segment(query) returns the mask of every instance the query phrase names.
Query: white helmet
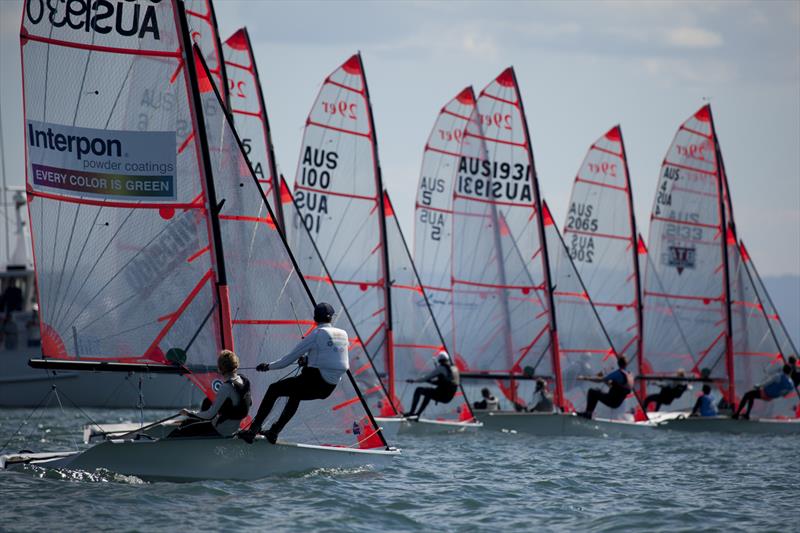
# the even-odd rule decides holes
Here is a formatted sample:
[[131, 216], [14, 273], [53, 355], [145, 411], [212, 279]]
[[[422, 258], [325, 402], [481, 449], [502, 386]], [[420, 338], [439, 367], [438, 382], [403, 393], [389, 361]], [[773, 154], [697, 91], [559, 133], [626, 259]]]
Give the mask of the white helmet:
[[437, 360], [440, 364], [449, 363], [451, 362], [450, 358], [447, 352], [445, 351], [440, 351], [437, 356]]

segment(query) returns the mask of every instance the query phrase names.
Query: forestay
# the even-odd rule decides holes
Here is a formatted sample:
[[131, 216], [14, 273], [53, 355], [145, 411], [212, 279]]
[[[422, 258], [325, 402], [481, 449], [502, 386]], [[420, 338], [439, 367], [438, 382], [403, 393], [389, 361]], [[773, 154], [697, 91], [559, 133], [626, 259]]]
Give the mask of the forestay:
[[[481, 92], [462, 143], [458, 171], [453, 188], [453, 224], [452, 285], [453, 345], [457, 361], [462, 370], [520, 375], [527, 366], [528, 372], [551, 379], [559, 377], [553, 369], [551, 314], [547, 286], [546, 251], [542, 245], [543, 231], [535, 207], [538, 200], [526, 124], [514, 72], [510, 68], [504, 71]], [[532, 392], [532, 381], [504, 380], [497, 382], [504, 396], [512, 402], [528, 402]], [[470, 384], [479, 389], [489, 383], [481, 380]]]
[[394, 383], [389, 374], [393, 366], [390, 308], [386, 283], [387, 258], [382, 236], [383, 210], [376, 142], [363, 65], [359, 54], [351, 57], [325, 79], [306, 122], [295, 181], [295, 200], [302, 219], [289, 222], [294, 225], [303, 222], [314, 240], [321, 256], [363, 342], [388, 390], [391, 399], [395, 403]]
[[[242, 145], [233, 128], [228, 115], [223, 113], [221, 99], [216, 99], [217, 111], [206, 113], [208, 129], [219, 131], [219, 144], [211, 145], [209, 152], [218, 209], [218, 214], [227, 278], [233, 339], [244, 368], [252, 368], [261, 362], [274, 360], [289, 352], [300, 339], [314, 329], [313, 314], [314, 301], [281, 232], [274, 223], [274, 214], [245, 156]], [[291, 442], [370, 448], [387, 446], [364, 401], [349, 370], [342, 378], [334, 393], [324, 400], [302, 402], [298, 412], [282, 434], [282, 438]], [[270, 384], [284, 377], [284, 372], [252, 373], [253, 397], [260, 398]], [[201, 72], [199, 78], [201, 88], [211, 74]], [[270, 420], [276, 419], [281, 410], [276, 408], [270, 416]]]
[[441, 109], [425, 146], [415, 208], [415, 226], [414, 261], [436, 320], [448, 346], [453, 345], [452, 329], [453, 325], [451, 294], [451, 259], [453, 240], [452, 189], [457, 176], [461, 153], [461, 144], [469, 121], [475, 107], [475, 97], [472, 87], [467, 87]]
[[[726, 282], [725, 235], [720, 195], [720, 172], [717, 160], [709, 106], [704, 106], [680, 126], [662, 165], [651, 217], [649, 239], [651, 260], [648, 265], [644, 291], [647, 331], [644, 350], [653, 372], [673, 375], [681, 368], [698, 376], [703, 368], [709, 369], [712, 377], [729, 383], [723, 392], [729, 399], [730, 375], [733, 371], [731, 358], [726, 356], [728, 311]], [[659, 319], [666, 314], [674, 315], [682, 335], [659, 334], [659, 324], [673, 325]]]
[[[43, 356], [70, 359], [96, 359], [131, 362], [185, 363], [189, 367], [215, 366], [216, 353], [225, 343], [217, 296], [218, 267], [212, 252], [211, 225], [206, 206], [205, 172], [182, 54], [183, 45], [178, 28], [176, 3], [144, 0], [111, 4], [113, 16], [103, 18], [101, 10], [75, 10], [76, 4], [25, 2], [20, 40], [22, 52], [28, 195], [40, 310]], [[208, 395], [214, 396], [209, 379], [198, 383]], [[134, 90], [138, 81], [146, 80], [147, 93]], [[157, 100], [171, 105], [152, 105]]]
[[240, 28], [223, 43], [224, 62], [229, 91], [229, 108], [233, 115], [234, 123], [249, 161], [261, 186], [270, 202], [275, 208], [278, 223], [283, 228], [280, 192], [266, 105], [249, 35], [247, 28]]
[[[400, 387], [399, 400], [404, 411], [411, 408], [415, 386], [403, 383], [408, 379], [417, 379], [432, 371], [437, 364], [435, 359], [439, 352], [446, 349], [445, 343], [435, 319], [404, 238], [388, 194], [384, 192], [384, 212], [386, 216], [386, 243], [389, 259], [389, 264], [392, 313], [395, 318], [393, 331], [394, 349], [394, 376], [396, 387]], [[454, 399], [448, 403], [431, 403], [423, 414], [424, 418], [468, 422], [474, 420], [471, 409], [463, 394], [463, 389], [459, 388]]]

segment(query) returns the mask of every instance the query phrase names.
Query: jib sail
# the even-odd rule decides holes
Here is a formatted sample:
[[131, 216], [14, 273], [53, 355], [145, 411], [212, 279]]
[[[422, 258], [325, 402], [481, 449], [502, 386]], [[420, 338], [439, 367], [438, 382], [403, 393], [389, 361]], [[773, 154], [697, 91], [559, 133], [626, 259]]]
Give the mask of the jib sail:
[[245, 152], [265, 194], [276, 210], [277, 222], [283, 227], [279, 184], [268, 117], [260, 80], [247, 28], [240, 28], [223, 43], [224, 62], [229, 91], [229, 108], [232, 113], [236, 129], [241, 138]]
[[415, 208], [415, 227], [414, 260], [434, 315], [448, 346], [453, 344], [452, 330], [453, 324], [451, 294], [451, 259], [453, 238], [452, 192], [461, 156], [461, 146], [468, 123], [475, 107], [475, 96], [472, 87], [467, 87], [441, 109], [425, 146]]
[[[314, 300], [280, 230], [274, 223], [274, 211], [260, 186], [228, 115], [223, 112], [221, 99], [217, 99], [215, 112], [206, 109], [207, 127], [219, 132], [218, 143], [209, 146], [210, 163], [217, 203], [216, 217], [218, 221], [228, 282], [229, 316], [233, 334], [233, 342], [245, 368], [251, 368], [260, 362], [273, 360], [289, 352], [301, 337], [311, 332], [316, 324], [312, 321]], [[302, 403], [298, 412], [286, 428], [285, 438], [291, 441], [368, 448], [387, 446], [363, 399], [352, 374], [348, 371], [332, 395], [325, 399]], [[250, 373], [255, 397], [260, 397], [269, 385], [284, 377], [285, 372]], [[210, 77], [210, 73], [201, 71], [199, 75], [200, 86]], [[269, 416], [274, 420], [281, 412], [277, 410]]]

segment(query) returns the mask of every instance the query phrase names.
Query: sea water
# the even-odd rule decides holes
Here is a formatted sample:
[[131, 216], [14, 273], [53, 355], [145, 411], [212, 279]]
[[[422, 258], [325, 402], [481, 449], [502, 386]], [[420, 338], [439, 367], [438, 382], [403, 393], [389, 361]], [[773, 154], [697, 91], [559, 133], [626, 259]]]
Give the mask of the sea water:
[[[173, 531], [227, 530], [356, 531], [648, 531], [660, 530], [800, 531], [797, 515], [800, 488], [798, 436], [746, 436], [653, 432], [634, 438], [543, 438], [517, 434], [482, 431], [471, 434], [397, 438], [403, 455], [385, 469], [322, 470], [245, 482], [146, 483], [136, 478], [105, 472], [58, 472], [29, 467], [25, 472], [0, 472], [0, 531], [58, 530]], [[48, 451], [81, 448], [81, 429], [87, 416], [102, 422], [139, 421], [139, 411], [47, 409], [28, 420], [31, 409], [0, 409], [0, 447], [21, 427], [20, 436], [12, 439], [3, 453], [25, 449]], [[170, 415], [162, 411], [146, 411], [145, 421]]]

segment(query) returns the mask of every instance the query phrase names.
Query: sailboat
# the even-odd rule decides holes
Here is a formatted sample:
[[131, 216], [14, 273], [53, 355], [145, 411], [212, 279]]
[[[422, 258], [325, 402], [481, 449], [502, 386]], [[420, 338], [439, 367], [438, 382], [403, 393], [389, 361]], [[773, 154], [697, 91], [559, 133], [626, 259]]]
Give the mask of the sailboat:
[[[550, 214], [540, 196], [524, 110], [513, 68], [506, 69], [482, 91], [461, 143], [459, 167], [453, 190], [452, 314], [455, 352], [471, 391], [484, 387], [496, 387], [507, 401], [503, 410], [477, 413], [487, 428], [527, 432], [541, 435], [623, 433], [639, 430], [629, 412], [633, 407], [629, 402], [615, 412], [598, 412], [598, 419], [590, 421], [572, 415], [584, 400], [588, 382], [599, 372], [613, 369], [615, 351], [600, 322]], [[532, 397], [536, 380], [546, 381], [558, 412], [533, 413], [509, 409], [508, 404], [525, 404]]]
[[[667, 309], [675, 315], [691, 351], [687, 354], [660, 347], [660, 357], [652, 356], [645, 346], [648, 362], [655, 372], [670, 373], [678, 363], [694, 373], [703, 372], [715, 384], [729, 408], [736, 406], [745, 392], [778, 370], [794, 350], [774, 308], [767, 299], [766, 290], [757, 284], [751, 260], [737, 240], [727, 179], [710, 106], [706, 104], [680, 126], [663, 162], [650, 223], [650, 244], [653, 260], [648, 264], [661, 284], [660, 289], [651, 285], [649, 270], [644, 294], [652, 309]], [[677, 419], [665, 421], [660, 427], [676, 430], [748, 433], [800, 433], [800, 421], [796, 414], [797, 392], [783, 398], [768, 402], [758, 402], [751, 421], [733, 420], [726, 416]]]
[[[211, 399], [221, 383], [213, 365], [219, 348], [238, 349], [245, 369], [285, 353], [314, 325], [310, 318], [314, 302], [249, 164], [198, 47], [189, 48], [190, 38], [182, 1], [137, 4], [139, 34], [88, 32], [26, 12], [21, 31], [24, 73], [28, 192], [42, 319], [43, 353], [51, 357], [32, 364], [52, 368], [183, 373]], [[272, 474], [319, 468], [386, 464], [400, 452], [389, 447], [348, 371], [329, 399], [304, 403], [275, 446], [259, 438], [252, 446], [233, 438], [144, 439], [130, 438], [109, 440], [80, 452], [3, 456], [0, 462], [6, 468], [29, 463], [47, 467], [91, 470], [101, 468], [146, 479], [185, 481], [197, 479], [253, 479]], [[81, 282], [64, 296], [79, 306], [68, 322], [57, 320], [61, 295], [54, 284], [73, 249], [66, 243], [43, 242], [45, 222], [56, 212], [85, 250], [73, 261]], [[134, 121], [141, 98], [128, 79], [133, 71], [159, 81], [157, 95], [173, 105], [160, 107], [156, 131]], [[48, 95], [41, 77], [59, 75], [61, 106], [46, 115]], [[252, 374], [253, 398], [259, 398], [278, 374]], [[90, 350], [77, 362], [73, 342], [64, 342], [78, 336]], [[109, 168], [106, 174], [86, 171], [87, 164]], [[86, 91], [93, 96], [91, 104], [81, 102]]]
[[[307, 120], [295, 181], [295, 200], [300, 213], [294, 221], [287, 220], [290, 235], [305, 226], [315, 242], [334, 285], [341, 296], [386, 388], [392, 407], [385, 406], [380, 424], [403, 423], [401, 431], [410, 430], [417, 432], [461, 430], [479, 426], [473, 422], [468, 405], [460, 397], [457, 412], [451, 412], [451, 406], [431, 406], [429, 413], [435, 413], [435, 423], [426, 416], [412, 424], [396, 414], [409, 406], [413, 388], [400, 385], [404, 379], [418, 376], [432, 368], [433, 357], [445, 344], [437, 328], [383, 187], [370, 100], [361, 56], [356, 53], [325, 79]], [[404, 370], [416, 369], [414, 375], [403, 375]], [[393, 233], [401, 235], [390, 243], [389, 238]], [[416, 305], [410, 313], [408, 305]]]

